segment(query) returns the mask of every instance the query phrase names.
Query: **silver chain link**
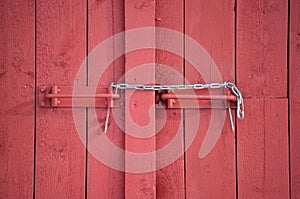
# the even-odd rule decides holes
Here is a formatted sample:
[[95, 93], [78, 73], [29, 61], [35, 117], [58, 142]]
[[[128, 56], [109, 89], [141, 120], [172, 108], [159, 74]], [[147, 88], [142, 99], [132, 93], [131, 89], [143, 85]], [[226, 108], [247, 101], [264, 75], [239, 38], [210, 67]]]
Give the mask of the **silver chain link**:
[[226, 88], [230, 89], [237, 99], [237, 115], [238, 119], [243, 120], [244, 118], [244, 105], [243, 98], [241, 93], [234, 83], [230, 82], [223, 82], [225, 83], [220, 83], [200, 84], [192, 84], [186, 85], [182, 84], [174, 85], [154, 85], [134, 84], [129, 84], [121, 83], [117, 84], [111, 83], [111, 85], [110, 86], [114, 88], [116, 93], [120, 90], [130, 89], [141, 90], [153, 91], [164, 90], [183, 90], [192, 89], [196, 90], [209, 89], [215, 89]]

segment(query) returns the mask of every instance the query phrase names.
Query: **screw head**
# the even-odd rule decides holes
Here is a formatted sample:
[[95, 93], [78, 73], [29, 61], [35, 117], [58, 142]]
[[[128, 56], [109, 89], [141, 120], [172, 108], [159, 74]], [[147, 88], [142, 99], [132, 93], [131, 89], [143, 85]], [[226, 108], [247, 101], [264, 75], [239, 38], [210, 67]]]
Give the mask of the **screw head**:
[[41, 106], [45, 106], [45, 102], [41, 102], [40, 105]]
[[41, 93], [44, 93], [45, 92], [45, 88], [43, 87], [41, 87], [40, 90]]

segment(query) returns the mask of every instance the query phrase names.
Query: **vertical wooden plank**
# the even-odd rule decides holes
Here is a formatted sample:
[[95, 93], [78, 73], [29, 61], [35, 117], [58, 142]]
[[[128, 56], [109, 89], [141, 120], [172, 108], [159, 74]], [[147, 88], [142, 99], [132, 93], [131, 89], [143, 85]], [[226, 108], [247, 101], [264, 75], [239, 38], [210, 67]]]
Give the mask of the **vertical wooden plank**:
[[238, 195], [242, 198], [289, 198], [288, 149], [288, 135], [287, 131], [288, 121], [288, 110], [287, 99], [247, 99], [244, 104], [247, 108], [245, 121], [238, 123]]
[[[127, 96], [131, 91], [125, 93], [126, 97], [125, 102], [125, 134], [125, 150], [138, 153], [155, 151], [155, 137], [140, 139], [127, 134], [132, 130], [127, 124], [130, 122], [130, 117], [132, 116], [137, 125], [144, 126], [149, 123], [149, 118], [145, 116], [147, 115], [151, 118], [155, 118], [155, 111], [148, 112], [155, 103], [155, 92], [136, 92], [129, 100]], [[137, 0], [135, 1], [125, 0], [125, 31], [135, 28], [140, 28], [150, 26], [155, 27], [155, 0]], [[140, 198], [156, 198], [155, 180], [155, 172], [141, 173], [131, 173], [127, 172], [125, 175], [125, 197], [129, 199]], [[125, 68], [126, 72], [132, 69], [136, 66], [147, 63], [155, 63], [155, 49], [149, 49], [147, 50], [143, 50], [133, 53], [126, 54], [125, 61], [126, 59]], [[140, 74], [136, 76], [126, 75], [126, 82], [132, 84], [144, 84], [146, 79], [155, 81], [155, 67], [149, 67], [146, 73]], [[130, 165], [134, 164], [127, 154], [125, 156], [125, 168], [128, 169]], [[155, 132], [155, 125], [151, 125], [150, 132], [139, 132], [142, 133], [150, 133]], [[153, 33], [153, 38], [149, 38], [138, 36], [141, 39], [149, 40], [155, 42]], [[126, 47], [133, 44], [128, 41], [126, 35], [125, 37]], [[153, 170], [155, 167], [155, 157], [153, 160]], [[142, 162], [138, 164], [143, 164]]]
[[0, 164], [0, 198], [33, 198], [34, 168], [34, 61], [34, 1], [11, 1], [7, 0], [0, 3], [0, 9], [1, 15], [0, 20], [1, 34], [0, 32], [1, 43], [0, 47], [1, 51], [0, 60], [0, 116], [0, 155], [1, 159]]
[[[85, 152], [85, 148], [78, 136], [73, 120], [72, 109], [65, 109], [61, 108], [57, 109], [42, 108], [37, 108], [36, 117], [36, 198], [85, 198], [85, 167], [86, 161]], [[52, 2], [47, 0], [36, 0], [37, 14], [36, 18], [37, 26], [37, 86], [46, 85], [73, 86], [78, 69], [85, 58], [86, 50], [86, 5], [85, 1], [77, 0], [68, 1], [62, 0]], [[78, 79], [84, 87], [86, 79]], [[85, 108], [81, 109], [83, 116], [86, 113]]]
[[245, 1], [237, 1], [237, 78], [238, 86], [242, 89], [245, 97], [264, 96], [272, 96], [283, 97], [287, 96], [286, 88], [287, 82], [286, 76], [287, 72], [286, 62], [287, 58], [287, 4], [288, 0], [270, 1], [266, 0], [256, 1], [247, 0]]
[[[237, 1], [237, 81], [239, 86], [246, 97], [253, 98], [261, 97], [266, 99], [271, 98], [281, 98], [287, 96], [287, 69], [286, 65], [287, 61], [287, 9], [288, 1], [283, 0], [279, 1]], [[289, 194], [289, 188], [287, 142], [287, 137], [288, 133], [286, 117], [287, 111], [286, 100], [273, 99], [275, 100], [258, 101], [250, 100], [246, 103], [246, 120], [238, 124], [238, 191], [239, 197], [248, 198], [266, 197], [267, 198], [288, 198]]]
[[290, 3], [290, 54], [289, 61], [290, 59], [289, 72], [289, 83], [290, 121], [290, 157], [291, 181], [291, 194], [292, 198], [300, 198], [300, 152], [300, 131], [299, 133], [300, 125], [299, 121], [300, 107], [300, 80], [299, 76], [300, 72], [300, 26], [299, 22], [300, 16], [299, 8], [300, 10], [300, 1], [295, 0], [291, 0]]
[[[88, 49], [89, 53], [101, 43], [101, 42], [117, 33], [124, 31], [124, 2], [119, 0], [109, 1], [104, 1], [90, 0], [88, 3]], [[87, 198], [91, 199], [94, 198], [117, 198], [115, 199], [124, 198], [124, 189], [125, 185], [124, 180], [124, 172], [118, 171], [108, 167], [95, 158], [92, 154], [88, 153], [87, 172]], [[115, 61], [112, 65], [107, 68], [99, 82], [96, 82], [89, 78], [89, 86], [94, 86], [107, 87], [112, 82], [117, 82], [120, 77], [124, 72], [124, 59], [122, 58]], [[120, 147], [124, 147], [124, 135], [116, 125], [111, 114], [108, 130], [107, 137]], [[90, 129], [95, 129], [94, 126], [93, 116], [90, 110], [89, 111], [88, 143], [91, 143], [93, 138], [92, 133], [97, 133], [96, 136], [100, 136], [98, 132], [94, 132]], [[107, 108], [97, 108], [96, 110], [98, 118], [98, 121], [103, 129], [106, 117]], [[114, 48], [124, 48], [124, 46], [117, 43]]]
[[[194, 126], [199, 122], [195, 120], [194, 114], [199, 110], [186, 110], [185, 127], [185, 136], [189, 135], [195, 128], [198, 128], [196, 136], [191, 146], [186, 153], [186, 198], [235, 198], [236, 193], [235, 184], [236, 186], [235, 161], [235, 137], [231, 130], [226, 110], [215, 110], [221, 115], [226, 116], [224, 126], [218, 127], [220, 124], [212, 124], [215, 128], [214, 133], [218, 133], [219, 128], [223, 128], [219, 138], [212, 150], [205, 158], [199, 158], [199, 151], [202, 144], [207, 133], [212, 112], [208, 109], [200, 109], [200, 119], [199, 127]], [[234, 0], [225, 1], [191, 0], [185, 1], [186, 5], [185, 14], [186, 15], [185, 22], [186, 34], [196, 40], [210, 55], [216, 64], [221, 74], [224, 81], [229, 81], [234, 82], [234, 77], [235, 73], [234, 68]], [[208, 83], [215, 82], [214, 74], [210, 71], [210, 77], [206, 77], [208, 82], [204, 82], [200, 74], [187, 61], [185, 64], [185, 73], [187, 80], [191, 83]], [[211, 70], [211, 65], [195, 66], [200, 67], [204, 70]], [[186, 58], [188, 56], [186, 51]]]
[[[157, 198], [185, 198], [184, 163], [184, 156], [181, 156], [180, 158], [170, 165], [156, 172], [156, 190]], [[156, 27], [168, 28], [179, 32], [184, 33], [184, 1], [178, 1], [166, 0], [168, 1], [156, 0]], [[170, 71], [163, 67], [156, 67], [156, 83], [161, 84], [184, 84], [183, 60], [182, 57], [175, 56], [162, 50], [156, 50], [156, 63], [163, 64], [169, 67]], [[181, 119], [182, 115], [179, 109], [170, 110], [156, 109], [156, 118], [157, 122], [162, 121], [164, 116], [163, 112], [166, 111], [166, 123], [164, 127], [156, 136], [156, 149], [158, 150], [167, 145], [174, 136], [175, 133], [180, 133], [182, 138], [181, 143], [178, 147], [183, 151], [184, 144], [183, 129], [178, 130], [179, 126], [177, 123], [182, 122]], [[156, 41], [162, 46], [166, 46], [170, 45], [157, 36]], [[177, 77], [171, 69], [175, 70], [183, 76], [181, 77]], [[184, 39], [182, 36], [182, 40], [177, 42], [182, 44], [182, 52], [183, 50]]]

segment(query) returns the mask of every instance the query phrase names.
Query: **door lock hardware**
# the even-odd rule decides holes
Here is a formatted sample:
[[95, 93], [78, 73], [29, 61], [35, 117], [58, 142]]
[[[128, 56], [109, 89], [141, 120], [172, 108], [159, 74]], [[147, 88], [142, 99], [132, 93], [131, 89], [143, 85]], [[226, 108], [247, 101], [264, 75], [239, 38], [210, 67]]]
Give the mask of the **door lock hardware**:
[[[242, 95], [236, 85], [230, 82], [225, 82], [223, 83], [198, 84], [182, 85], [152, 85], [136, 84], [136, 85], [121, 83], [117, 84], [111, 83], [108, 88], [79, 87], [75, 88], [83, 91], [76, 90], [78, 94], [73, 94], [73, 87], [69, 86], [40, 86], [38, 92], [38, 102], [40, 107], [56, 108], [61, 107], [103, 107], [107, 108], [107, 113], [105, 122], [104, 133], [107, 133], [108, 123], [110, 112], [112, 107], [119, 107], [124, 105], [124, 99], [120, 100], [122, 97], [120, 93], [120, 90], [132, 89], [138, 91], [156, 91], [155, 99], [156, 107], [161, 108], [168, 108], [172, 109], [177, 108], [225, 108], [228, 110], [232, 131], [235, 131], [231, 109], [236, 107], [237, 118], [241, 120], [244, 119], [244, 104]], [[209, 95], [208, 88], [211, 92], [212, 89], [223, 89], [221, 94]], [[76, 98], [76, 104], [72, 103], [74, 98]], [[194, 92], [185, 92], [188, 90], [192, 90]], [[209, 103], [213, 101], [219, 103]]]
[[[76, 95], [72, 94], [74, 88], [70, 86], [59, 86], [53, 85], [55, 86], [40, 86], [38, 91], [39, 99], [39, 106], [41, 107], [56, 108], [61, 107], [65, 108], [70, 107], [97, 107], [95, 108], [104, 107], [111, 107], [115, 106], [113, 98], [114, 99], [120, 99], [121, 95], [113, 92], [113, 88], [110, 87], [106, 88], [94, 88], [97, 92], [94, 94], [88, 94], [92, 88], [85, 87], [79, 88], [83, 91], [78, 93], [88, 93], [84, 94]], [[76, 104], [73, 104], [73, 98], [76, 98]], [[119, 106], [118, 103], [116, 106]]]

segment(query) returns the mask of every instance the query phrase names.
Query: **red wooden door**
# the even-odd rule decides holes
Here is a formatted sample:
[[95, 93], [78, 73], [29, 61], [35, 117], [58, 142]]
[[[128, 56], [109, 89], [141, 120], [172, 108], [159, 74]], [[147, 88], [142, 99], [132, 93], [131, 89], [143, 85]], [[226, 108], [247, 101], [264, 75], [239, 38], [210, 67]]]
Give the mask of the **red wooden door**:
[[[13, 1], [5, 0], [0, 3], [1, 16], [0, 99], [0, 198], [192, 198], [300, 198], [299, 174], [300, 158], [298, 154], [300, 138], [297, 117], [299, 113], [299, 18], [300, 0], [261, 0], [257, 1], [211, 0], [133, 0], [102, 0], [57, 0]], [[96, 101], [96, 108], [85, 106], [50, 108], [43, 108], [40, 99], [42, 86], [58, 85], [63, 95], [66, 88], [98, 88], [97, 92], [106, 92], [111, 83], [176, 85], [220, 82], [216, 72], [219, 71], [223, 81], [235, 82], [244, 96], [245, 106], [245, 119], [241, 122], [233, 110], [234, 133], [232, 132], [227, 110], [223, 108], [162, 108], [157, 98], [160, 94], [154, 91], [119, 90], [121, 100], [116, 100], [107, 117], [110, 100]], [[200, 44], [207, 53], [206, 55], [191, 48], [194, 43]], [[213, 114], [223, 117], [225, 121], [211, 119]], [[211, 142], [208, 154], [200, 150]], [[97, 76], [103, 68], [103, 63], [109, 63], [101, 75]], [[110, 46], [101, 52], [101, 43]], [[101, 132], [105, 127], [108, 117], [107, 134]], [[197, 64], [191, 58], [204, 58]], [[177, 146], [168, 150], [174, 139]], [[81, 118], [79, 123], [75, 118], [74, 111]], [[150, 27], [162, 28], [154, 33]], [[113, 145], [105, 145], [104, 139]], [[206, 61], [207, 54], [212, 60]], [[163, 31], [171, 29], [178, 32]], [[214, 132], [213, 137], [207, 132]], [[122, 150], [113, 151], [114, 147]]]

